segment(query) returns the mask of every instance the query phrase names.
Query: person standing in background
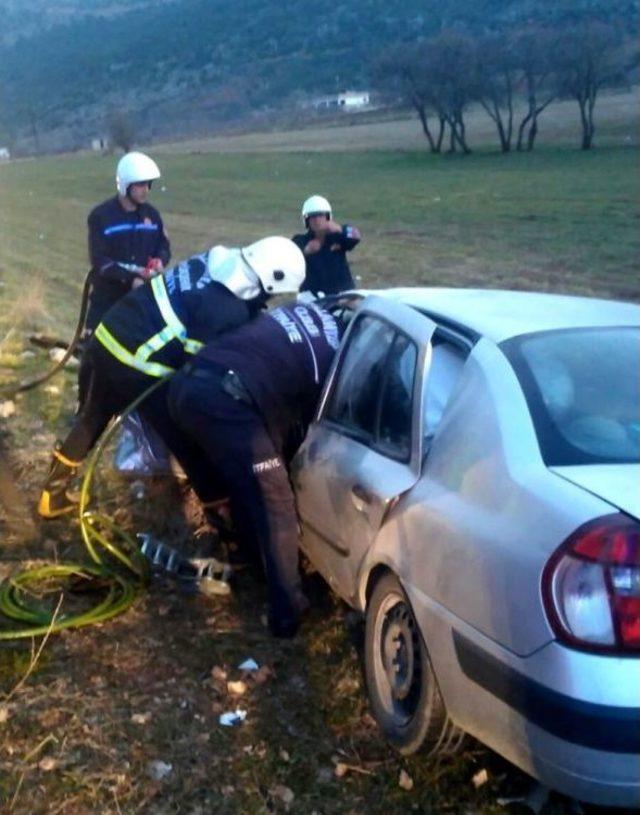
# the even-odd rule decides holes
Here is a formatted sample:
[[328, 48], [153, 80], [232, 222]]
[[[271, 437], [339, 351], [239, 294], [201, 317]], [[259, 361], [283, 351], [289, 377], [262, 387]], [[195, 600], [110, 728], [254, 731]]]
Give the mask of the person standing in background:
[[118, 161], [116, 172], [117, 195], [96, 206], [88, 216], [88, 244], [91, 267], [89, 275], [90, 289], [88, 310], [84, 327], [85, 338], [91, 335], [108, 309], [123, 296], [152, 276], [163, 271], [171, 257], [170, 244], [159, 212], [147, 202], [153, 181], [160, 178], [160, 169], [152, 159], [140, 152], [129, 152]]
[[347, 224], [341, 225], [333, 220], [331, 205], [327, 199], [319, 195], [313, 195], [304, 201], [301, 213], [307, 232], [294, 235], [292, 239], [303, 252], [306, 262], [306, 278], [300, 292], [310, 291], [315, 297], [335, 293], [353, 288], [354, 283], [346, 256], [361, 240], [360, 232], [356, 227]]

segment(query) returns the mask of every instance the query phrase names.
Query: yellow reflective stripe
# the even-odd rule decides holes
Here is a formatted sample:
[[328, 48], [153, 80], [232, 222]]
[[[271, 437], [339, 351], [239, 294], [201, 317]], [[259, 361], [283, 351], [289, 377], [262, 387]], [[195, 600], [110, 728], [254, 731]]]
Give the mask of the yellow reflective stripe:
[[64, 456], [59, 450], [55, 449], [53, 451], [53, 456], [65, 465], [71, 468], [77, 468], [82, 464], [82, 460], [78, 461], [74, 461]]
[[174, 336], [184, 342], [187, 334], [186, 329], [175, 313], [169, 299], [164, 280], [163, 275], [156, 275], [151, 282], [151, 287], [157, 304], [163, 318], [168, 327], [173, 331]]
[[174, 372], [174, 369], [158, 363], [150, 362], [139, 359], [124, 347], [113, 337], [102, 323], [96, 329], [94, 335], [107, 350], [122, 363], [132, 368], [154, 377], [163, 377]]
[[175, 338], [172, 330], [166, 325], [162, 330], [148, 340], [137, 349], [135, 353], [136, 360], [145, 361], [154, 353], [160, 350], [169, 342]]
[[170, 302], [163, 275], [156, 275], [151, 282], [151, 287], [157, 304], [162, 316], [171, 332], [170, 336], [167, 335], [167, 342], [174, 338], [178, 338], [184, 346], [186, 351], [191, 354], [195, 354], [203, 347], [204, 343], [187, 338], [187, 329], [175, 313]]
[[196, 354], [204, 347], [204, 343], [199, 341], [186, 338], [184, 341], [184, 346], [186, 351], [191, 354]]

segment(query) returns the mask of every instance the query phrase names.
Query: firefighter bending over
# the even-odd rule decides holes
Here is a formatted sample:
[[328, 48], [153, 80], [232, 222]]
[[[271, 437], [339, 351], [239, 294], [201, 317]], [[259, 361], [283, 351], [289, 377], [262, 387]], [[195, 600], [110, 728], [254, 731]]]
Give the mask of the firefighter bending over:
[[298, 569], [298, 529], [294, 498], [286, 466], [313, 416], [324, 381], [340, 340], [342, 327], [329, 312], [316, 306], [293, 303], [265, 312], [251, 322], [211, 342], [169, 382], [169, 408], [171, 416], [190, 441], [201, 449], [217, 482], [223, 485], [229, 496], [232, 519], [242, 545], [259, 556], [267, 576], [269, 603], [269, 625], [274, 636], [293, 637], [308, 603], [302, 591]]
[[[77, 469], [113, 417], [121, 412], [155, 382], [172, 374], [206, 343], [224, 332], [237, 327], [254, 317], [273, 294], [297, 292], [304, 277], [304, 259], [299, 249], [287, 238], [275, 236], [262, 239], [242, 249], [217, 246], [203, 255], [193, 257], [127, 294], [107, 312], [88, 344], [81, 363], [81, 374], [87, 383], [86, 397], [66, 440], [54, 448], [52, 464], [37, 509], [42, 518], [54, 518], [74, 509], [74, 497], [68, 489]], [[189, 475], [200, 499], [206, 502], [212, 486], [198, 454], [194, 462], [193, 447], [175, 427], [168, 414], [166, 403], [166, 382], [139, 405], [140, 415], [150, 422]]]

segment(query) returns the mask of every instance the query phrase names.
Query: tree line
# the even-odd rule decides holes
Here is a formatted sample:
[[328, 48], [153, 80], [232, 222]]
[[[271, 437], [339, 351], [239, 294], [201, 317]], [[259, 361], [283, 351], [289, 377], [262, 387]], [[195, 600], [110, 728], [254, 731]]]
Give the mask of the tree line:
[[493, 122], [502, 152], [533, 150], [543, 113], [555, 99], [574, 99], [578, 105], [581, 128], [580, 149], [587, 150], [594, 146], [596, 100], [602, 87], [626, 84], [631, 71], [639, 64], [637, 43], [619, 27], [599, 20], [582, 20], [557, 25], [531, 24], [512, 29], [475, 34], [460, 28], [445, 29], [430, 37], [411, 44], [402, 43], [387, 48], [373, 65], [374, 82], [382, 91], [399, 97], [416, 111], [431, 152], [471, 152], [466, 129], [465, 116], [471, 104], [479, 104]]

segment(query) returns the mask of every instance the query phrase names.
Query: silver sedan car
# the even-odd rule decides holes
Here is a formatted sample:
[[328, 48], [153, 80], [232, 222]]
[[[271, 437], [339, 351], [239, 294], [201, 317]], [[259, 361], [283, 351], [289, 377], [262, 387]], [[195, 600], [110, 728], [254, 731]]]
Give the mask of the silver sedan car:
[[422, 288], [347, 294], [330, 302], [350, 323], [324, 391], [317, 415], [293, 463], [292, 474], [301, 521], [303, 551], [337, 593], [366, 616], [365, 675], [372, 711], [386, 738], [402, 753], [452, 754], [469, 733], [548, 786], [591, 804], [640, 806], [640, 307], [630, 303], [520, 292]]

